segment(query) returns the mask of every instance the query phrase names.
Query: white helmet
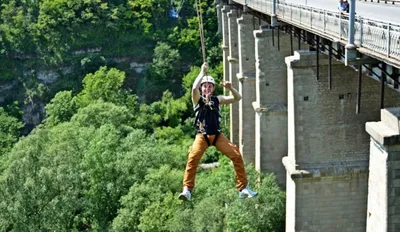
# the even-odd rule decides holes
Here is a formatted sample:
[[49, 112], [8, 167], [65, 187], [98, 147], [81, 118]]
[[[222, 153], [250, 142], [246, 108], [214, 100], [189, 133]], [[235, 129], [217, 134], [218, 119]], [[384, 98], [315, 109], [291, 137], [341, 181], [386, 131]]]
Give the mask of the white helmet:
[[213, 77], [209, 76], [204, 76], [202, 79], [201, 84], [208, 82], [213, 84], [214, 85], [215, 85], [215, 81]]

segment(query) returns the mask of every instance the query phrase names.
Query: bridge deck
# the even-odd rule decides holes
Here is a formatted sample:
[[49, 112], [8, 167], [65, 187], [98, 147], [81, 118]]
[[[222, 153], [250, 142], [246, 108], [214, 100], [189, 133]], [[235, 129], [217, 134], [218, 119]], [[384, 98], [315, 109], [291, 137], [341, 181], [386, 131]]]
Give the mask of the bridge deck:
[[[326, 9], [319, 8], [287, 2], [277, 2], [276, 7], [276, 14], [278, 20], [312, 32], [328, 39], [346, 44], [348, 36], [349, 19], [348, 15], [341, 14], [336, 10], [331, 10], [333, 1], [313, 0], [304, 0], [309, 4], [323, 3]], [[355, 24], [355, 44], [359, 47], [362, 52], [396, 67], [400, 68], [400, 17], [398, 24], [391, 22], [381, 21], [365, 17], [357, 13]], [[254, 10], [267, 15], [272, 15], [272, 0], [234, 0], [234, 2], [245, 5]], [[400, 8], [394, 7], [397, 13], [400, 13]], [[386, 7], [385, 10], [386, 11], [391, 7]], [[359, 4], [360, 6], [369, 4]], [[287, 0], [291, 2], [296, 0]], [[384, 15], [381, 11], [380, 15]]]

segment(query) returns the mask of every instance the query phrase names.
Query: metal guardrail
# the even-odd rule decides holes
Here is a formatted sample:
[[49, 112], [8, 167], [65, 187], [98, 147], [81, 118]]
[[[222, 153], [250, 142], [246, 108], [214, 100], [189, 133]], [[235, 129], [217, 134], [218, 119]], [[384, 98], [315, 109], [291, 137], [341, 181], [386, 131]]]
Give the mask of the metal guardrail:
[[400, 0], [357, 0], [360, 1], [368, 2], [377, 3], [390, 4], [394, 5], [395, 4], [399, 4], [400, 2]]
[[[328, 36], [333, 40], [346, 42], [348, 38], [348, 30], [349, 18], [347, 14], [342, 14], [337, 11], [332, 11], [277, 1], [276, 6], [276, 14], [279, 21], [283, 21], [291, 24], [295, 26], [310, 30]], [[355, 26], [355, 43], [358, 47], [367, 49], [372, 53], [378, 55], [383, 58], [387, 57], [400, 61], [400, 25], [396, 25], [388, 22], [373, 20], [356, 15]], [[249, 7], [257, 11], [270, 15], [272, 14], [272, 0], [232, 0], [235, 2]]]

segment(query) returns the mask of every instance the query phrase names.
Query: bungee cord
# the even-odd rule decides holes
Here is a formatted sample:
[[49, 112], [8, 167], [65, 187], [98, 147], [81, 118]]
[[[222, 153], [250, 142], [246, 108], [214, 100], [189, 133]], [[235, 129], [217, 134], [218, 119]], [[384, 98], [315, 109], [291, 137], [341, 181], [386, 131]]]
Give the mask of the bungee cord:
[[[201, 46], [202, 49], [203, 63], [206, 63], [206, 50], [205, 45], [204, 32], [202, 16], [201, 5], [201, 0], [196, 0], [196, 11], [198, 19], [199, 27], [199, 31]], [[213, 102], [212, 102], [210, 98], [211, 98], [210, 93], [204, 93], [204, 95], [202, 91], [201, 97], [203, 102], [207, 105], [212, 109]], [[205, 74], [206, 78], [209, 78], [208, 77], [207, 72]], [[208, 79], [207, 79], [207, 83], [208, 81]]]
[[203, 63], [206, 63], [206, 55], [205, 44], [204, 33], [203, 24], [201, 8], [201, 0], [196, 0], [196, 9], [199, 25], [199, 29], [200, 39], [202, 50], [203, 59]]

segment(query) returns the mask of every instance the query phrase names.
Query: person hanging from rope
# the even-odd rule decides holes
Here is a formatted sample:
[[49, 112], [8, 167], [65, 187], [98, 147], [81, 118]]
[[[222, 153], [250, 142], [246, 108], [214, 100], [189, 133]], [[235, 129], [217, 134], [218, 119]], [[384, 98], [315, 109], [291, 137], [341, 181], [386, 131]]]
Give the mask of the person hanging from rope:
[[171, 10], [169, 12], [169, 17], [176, 19], [177, 19], [181, 16], [179, 16], [180, 11], [182, 8], [185, 1], [186, 0], [181, 0], [178, 6], [175, 4], [174, 0], [171, 0], [170, 5], [171, 3]]
[[169, 15], [171, 18], [175, 18], [175, 19], [179, 18], [179, 13], [175, 5], [175, 2], [174, 4], [172, 0], [171, 1], [171, 10], [169, 11]]
[[206, 63], [204, 63], [199, 74], [195, 80], [192, 87], [192, 101], [196, 115], [195, 124], [197, 131], [194, 142], [189, 150], [188, 158], [184, 175], [183, 186], [183, 190], [178, 199], [191, 201], [191, 194], [195, 185], [195, 178], [199, 161], [206, 150], [210, 146], [214, 146], [232, 160], [235, 171], [236, 186], [239, 191], [239, 199], [251, 198], [259, 194], [249, 189], [243, 158], [237, 146], [229, 141], [220, 130], [220, 105], [227, 104], [231, 104], [241, 100], [241, 94], [234, 88], [230, 82], [225, 81], [220, 84], [231, 92], [231, 96], [226, 96], [222, 95], [214, 96], [215, 84], [213, 77], [206, 75], [208, 67]]

